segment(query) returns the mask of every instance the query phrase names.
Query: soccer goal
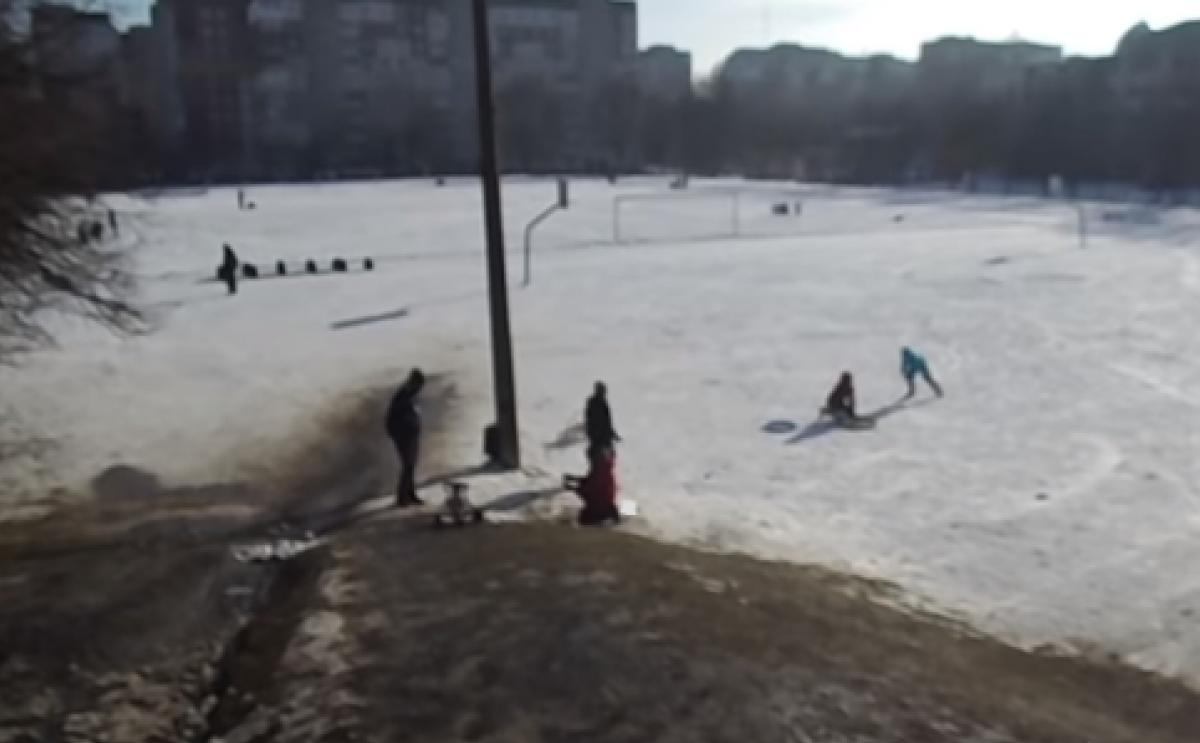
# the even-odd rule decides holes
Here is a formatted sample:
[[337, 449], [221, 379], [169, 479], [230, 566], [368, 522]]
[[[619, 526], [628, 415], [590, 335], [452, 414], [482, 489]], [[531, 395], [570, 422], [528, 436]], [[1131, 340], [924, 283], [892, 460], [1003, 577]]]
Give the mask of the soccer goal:
[[664, 193], [630, 194], [614, 197], [612, 211], [613, 243], [663, 242], [734, 238], [741, 235], [741, 199], [739, 193], [732, 191], [713, 190]]

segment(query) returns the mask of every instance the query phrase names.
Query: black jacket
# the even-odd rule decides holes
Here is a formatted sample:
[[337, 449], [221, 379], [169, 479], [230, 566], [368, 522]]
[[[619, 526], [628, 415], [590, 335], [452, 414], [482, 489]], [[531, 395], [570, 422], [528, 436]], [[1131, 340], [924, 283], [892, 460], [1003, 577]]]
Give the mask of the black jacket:
[[388, 408], [385, 421], [385, 427], [388, 437], [399, 443], [409, 443], [419, 440], [421, 434], [422, 422], [419, 408], [416, 403], [415, 395], [408, 386], [404, 385], [394, 395]]
[[855, 393], [852, 381], [844, 379], [838, 383], [830, 394], [827, 400], [827, 408], [830, 410], [843, 410], [853, 412], [855, 409]]
[[611, 412], [607, 399], [598, 395], [594, 395], [588, 399], [585, 410], [585, 426], [586, 434], [590, 443], [608, 445], [620, 440], [614, 429]]

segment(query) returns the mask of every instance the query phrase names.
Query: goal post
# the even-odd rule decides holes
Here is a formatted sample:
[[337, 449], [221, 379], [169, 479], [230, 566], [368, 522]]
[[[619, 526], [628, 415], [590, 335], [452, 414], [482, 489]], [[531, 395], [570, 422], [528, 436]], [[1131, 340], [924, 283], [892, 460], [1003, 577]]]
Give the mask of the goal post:
[[628, 194], [614, 197], [612, 207], [612, 238], [614, 243], [703, 239], [735, 238], [741, 236], [741, 196], [739, 192], [714, 190], [705, 192]]
[[1058, 175], [1053, 175], [1048, 178], [1047, 191], [1052, 198], [1061, 201], [1076, 212], [1079, 247], [1083, 248], [1087, 247], [1088, 234], [1087, 213], [1083, 203], [1070, 196], [1065, 179]]

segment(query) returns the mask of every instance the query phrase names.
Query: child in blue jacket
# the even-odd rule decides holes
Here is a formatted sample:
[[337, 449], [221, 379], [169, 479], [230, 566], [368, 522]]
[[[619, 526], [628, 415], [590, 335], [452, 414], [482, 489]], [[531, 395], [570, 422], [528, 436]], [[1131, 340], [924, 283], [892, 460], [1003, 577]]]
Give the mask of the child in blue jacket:
[[918, 376], [935, 392], [938, 397], [943, 396], [943, 391], [940, 385], [932, 376], [926, 359], [907, 346], [901, 349], [901, 372], [908, 385], [907, 399], [914, 396], [916, 391], [915, 381]]

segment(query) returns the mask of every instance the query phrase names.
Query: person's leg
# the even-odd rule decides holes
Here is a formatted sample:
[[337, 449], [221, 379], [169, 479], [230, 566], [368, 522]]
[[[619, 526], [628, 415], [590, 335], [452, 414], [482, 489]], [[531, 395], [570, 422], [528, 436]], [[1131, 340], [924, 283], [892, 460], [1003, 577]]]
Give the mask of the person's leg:
[[403, 470], [401, 480], [401, 488], [400, 492], [402, 499], [409, 503], [421, 505], [423, 502], [417, 495], [415, 486], [416, 476], [419, 460], [419, 439], [406, 443], [402, 458]]
[[907, 386], [907, 392], [904, 399], [908, 399], [914, 397], [916, 393], [915, 379], [914, 375], [906, 374], [905, 379]]
[[932, 376], [928, 369], [922, 370], [922, 376], [924, 381], [935, 393], [939, 397], [943, 397], [943, 391], [940, 385]]
[[396, 459], [400, 464], [400, 471], [397, 475], [396, 486], [396, 505], [404, 505], [404, 488], [407, 484], [410, 476], [410, 469], [408, 465], [408, 450], [399, 442], [392, 438], [391, 445], [396, 451]]
[[411, 443], [393, 440], [393, 444], [399, 461], [399, 473], [396, 491], [396, 504], [402, 506], [420, 503], [416, 496], [415, 489], [415, 476], [417, 464], [417, 447]]
[[619, 512], [613, 504], [600, 504], [588, 503], [580, 510], [578, 521], [579, 525], [587, 527], [600, 526], [610, 523], [620, 523], [620, 517]]
[[590, 504], [587, 504], [579, 511], [578, 522], [579, 526], [588, 527], [597, 526], [601, 524], [599, 516]]

